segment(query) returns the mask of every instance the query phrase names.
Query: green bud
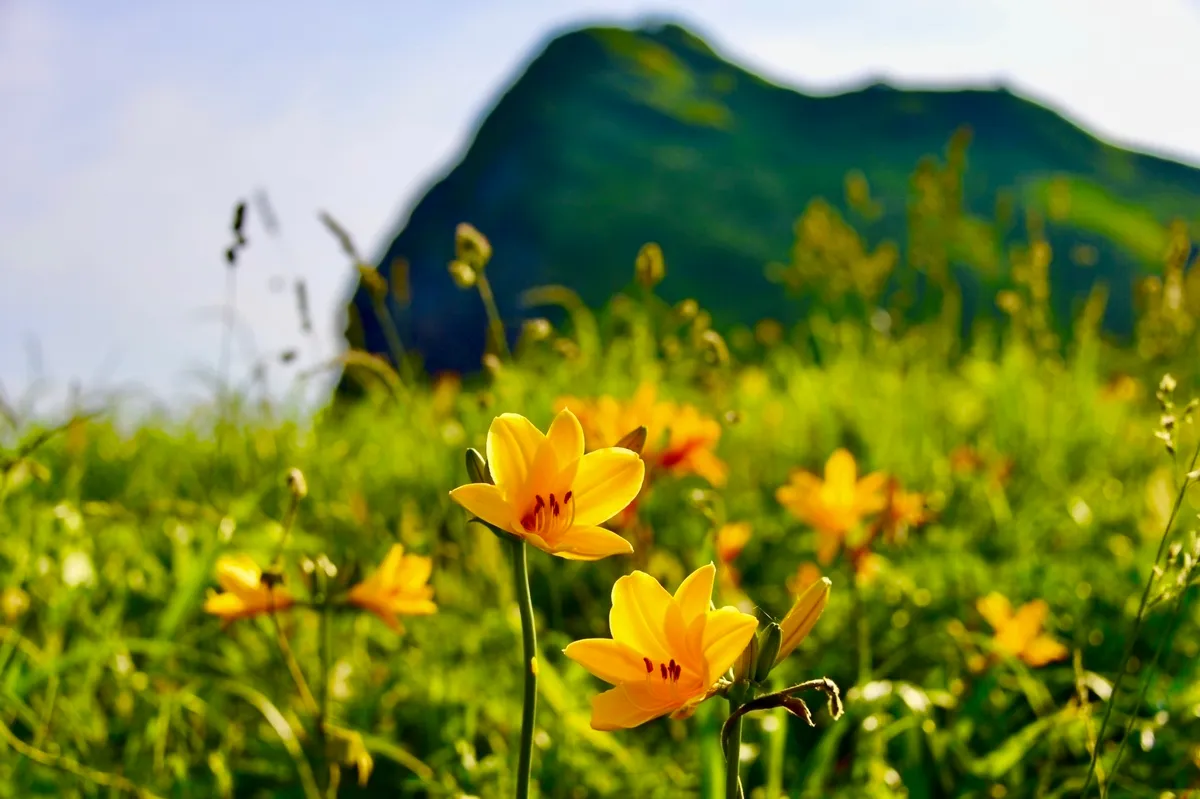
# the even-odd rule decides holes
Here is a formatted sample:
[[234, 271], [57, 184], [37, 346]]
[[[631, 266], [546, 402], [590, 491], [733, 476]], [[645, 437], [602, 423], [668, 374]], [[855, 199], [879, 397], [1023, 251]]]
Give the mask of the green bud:
[[644, 448], [647, 438], [648, 432], [647, 427], [643, 425], [638, 427], [621, 438], [615, 445], [616, 447], [628, 449], [640, 455]]
[[492, 248], [487, 238], [473, 226], [467, 223], [461, 223], [456, 227], [455, 240], [455, 246], [456, 260], [467, 263], [474, 271], [482, 271], [490, 260], [492, 253]]
[[468, 289], [474, 287], [477, 281], [477, 272], [471, 265], [459, 260], [455, 260], [450, 263], [448, 268], [451, 276], [457, 287], [461, 289]]
[[757, 636], [753, 636], [734, 665], [734, 677], [735, 683], [739, 684], [751, 679], [754, 673], [759, 651], [759, 642]]
[[492, 479], [488, 467], [484, 458], [480, 452], [473, 448], [467, 448], [465, 458], [467, 472], [472, 481], [476, 483], [492, 483]]
[[759, 655], [755, 665], [754, 681], [760, 683], [766, 680], [775, 664], [782, 640], [782, 630], [779, 624], [772, 622], [763, 631], [760, 636], [761, 640], [759, 644]]

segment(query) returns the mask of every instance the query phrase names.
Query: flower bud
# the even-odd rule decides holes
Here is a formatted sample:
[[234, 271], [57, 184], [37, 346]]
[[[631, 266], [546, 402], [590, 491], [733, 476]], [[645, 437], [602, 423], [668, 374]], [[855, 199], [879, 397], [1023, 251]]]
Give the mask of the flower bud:
[[493, 483], [490, 471], [482, 454], [477, 450], [469, 447], [466, 451], [466, 466], [467, 472], [472, 481], [476, 483]]
[[657, 243], [651, 242], [643, 245], [639, 251], [635, 260], [635, 278], [639, 284], [648, 289], [654, 288], [665, 276], [665, 264], [661, 248]]
[[456, 285], [461, 289], [468, 289], [474, 287], [477, 281], [477, 274], [475, 269], [463, 261], [455, 260], [450, 263], [448, 267], [450, 274]]
[[755, 671], [755, 665], [759, 655], [760, 647], [758, 637], [753, 636], [734, 665], [734, 679], [738, 684], [751, 679]]
[[473, 226], [467, 223], [461, 223], [456, 227], [455, 240], [456, 261], [464, 262], [474, 270], [478, 272], [484, 269], [492, 254], [492, 248], [487, 238]]
[[286, 483], [292, 495], [295, 500], [300, 500], [305, 498], [307, 494], [307, 486], [305, 478], [302, 472], [296, 468], [292, 468], [287, 472]]
[[777, 663], [787, 657], [809, 634], [822, 613], [827, 603], [832, 584], [828, 577], [823, 577], [810, 585], [797, 598], [792, 608], [780, 623], [782, 639], [775, 661]]
[[648, 431], [646, 426], [642, 425], [622, 437], [614, 446], [627, 449], [641, 455], [647, 440]]
[[758, 683], [765, 682], [775, 664], [782, 640], [782, 630], [779, 624], [771, 622], [760, 635], [759, 654], [755, 666], [753, 680]]

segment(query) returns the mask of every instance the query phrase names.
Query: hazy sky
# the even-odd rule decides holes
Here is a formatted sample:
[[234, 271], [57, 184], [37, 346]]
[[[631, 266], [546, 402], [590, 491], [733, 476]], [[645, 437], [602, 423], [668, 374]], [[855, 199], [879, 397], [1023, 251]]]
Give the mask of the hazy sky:
[[270, 291], [271, 277], [303, 274], [309, 282], [319, 341], [302, 352], [305, 364], [333, 356], [340, 345], [341, 311], [350, 287], [350, 268], [315, 216], [325, 208], [346, 224], [368, 256], [382, 249], [424, 186], [454, 163], [479, 118], [555, 28], [592, 21], [635, 22], [646, 16], [682, 18], [722, 52], [781, 83], [828, 92], [883, 76], [904, 85], [993, 84], [999, 82], [1056, 107], [1105, 138], [1200, 163], [1199, 3], [1188, 0], [824, 0], [696, 0], [674, 3], [568, 0], [313, 2], [172, 2], [0, 0], [0, 311], [0, 386], [11, 403], [26, 395], [40, 373], [59, 391], [75, 378], [90, 392], [138, 383], [170, 403], [204, 394], [196, 372], [213, 372], [218, 361], [225, 272], [222, 255], [234, 202], [261, 187], [269, 192], [282, 226], [282, 241], [270, 240], [252, 215], [236, 299], [246, 325], [235, 356], [235, 374], [245, 375], [252, 358], [301, 343], [292, 293]]

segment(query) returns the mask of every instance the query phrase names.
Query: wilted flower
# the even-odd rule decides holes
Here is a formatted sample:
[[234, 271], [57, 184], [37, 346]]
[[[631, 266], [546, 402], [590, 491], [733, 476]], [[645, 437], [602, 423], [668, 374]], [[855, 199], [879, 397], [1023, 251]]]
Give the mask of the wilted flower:
[[216, 561], [216, 578], [223, 590], [208, 597], [204, 605], [205, 612], [221, 617], [228, 623], [243, 618], [286, 609], [294, 604], [294, 599], [286, 589], [272, 581], [264, 581], [262, 571], [251, 557], [244, 555], [224, 555]]
[[586, 639], [571, 643], [563, 652], [596, 676], [615, 687], [593, 698], [591, 725], [596, 730], [628, 729], [662, 716], [687, 717], [698, 704], [715, 693], [721, 676], [729, 670], [755, 634], [757, 619], [732, 607], [709, 609], [716, 567], [707, 563], [687, 577], [672, 596], [653, 577], [639, 570], [618, 579], [613, 587], [610, 617], [611, 639]]
[[864, 518], [883, 509], [887, 501], [883, 491], [887, 476], [877, 471], [858, 480], [856, 463], [850, 452], [841, 448], [832, 454], [825, 465], [824, 480], [808, 471], [796, 470], [791, 474], [789, 483], [779, 488], [776, 493], [777, 500], [798, 518], [814, 527], [818, 531], [817, 559], [822, 564], [830, 563], [851, 533], [859, 527]]
[[1051, 636], [1042, 634], [1043, 625], [1049, 611], [1047, 603], [1040, 599], [1025, 604], [1014, 612], [1009, 600], [998, 592], [993, 592], [978, 600], [977, 609], [995, 631], [993, 642], [996, 649], [1005, 654], [1019, 658], [1027, 664], [1036, 667], [1065, 658], [1068, 654], [1067, 648]]
[[411, 554], [405, 555], [403, 545], [393, 544], [379, 568], [369, 577], [351, 588], [347, 598], [350, 603], [376, 614], [395, 631], [400, 632], [402, 627], [397, 617], [401, 615], [427, 615], [436, 612], [438, 606], [432, 601], [433, 588], [427, 584], [433, 568], [431, 558]]
[[632, 552], [632, 546], [622, 537], [599, 526], [625, 508], [641, 490], [645, 465], [635, 452], [621, 448], [607, 448], [584, 454], [584, 435], [579, 422], [569, 409], [561, 410], [544, 435], [528, 419], [516, 414], [504, 414], [494, 419], [487, 436], [487, 464], [495, 484], [476, 482], [451, 490], [451, 497], [478, 518], [551, 554], [574, 560], [590, 560]]

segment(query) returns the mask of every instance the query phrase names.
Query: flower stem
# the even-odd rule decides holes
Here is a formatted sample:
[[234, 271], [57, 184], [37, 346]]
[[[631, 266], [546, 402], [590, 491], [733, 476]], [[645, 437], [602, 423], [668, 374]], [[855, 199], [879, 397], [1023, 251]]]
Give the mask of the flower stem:
[[480, 272], [477, 278], [477, 289], [484, 304], [488, 319], [490, 334], [498, 351], [498, 355], [508, 362], [512, 362], [512, 355], [509, 349], [504, 325], [489, 282], [484, 274]]
[[[726, 788], [725, 795], [726, 799], [741, 799], [742, 793], [739, 774], [742, 731], [742, 721], [740, 716], [732, 721], [730, 729], [725, 745], [726, 777]], [[731, 703], [731, 712], [735, 709]]]
[[[1164, 528], [1150, 573], [1144, 587], [1139, 606], [1110, 694], [1096, 739], [1096, 745], [1093, 751], [1080, 795], [1081, 799], [1086, 797], [1100, 758], [1100, 751], [1104, 741], [1104, 734], [1107, 728], [1122, 685], [1123, 680], [1146, 615], [1151, 591], [1156, 581], [1155, 570], [1161, 560], [1191, 480], [1185, 477], [1175, 499], [1172, 509]], [[1200, 442], [1197, 443], [1188, 468], [1190, 474], [1195, 468], [1200, 457]]]
[[513, 543], [514, 586], [522, 623], [524, 685], [522, 723], [518, 765], [516, 795], [517, 799], [528, 799], [536, 703], [537, 680], [536, 661], [537, 647], [528, 574], [525, 541], [516, 538]]

